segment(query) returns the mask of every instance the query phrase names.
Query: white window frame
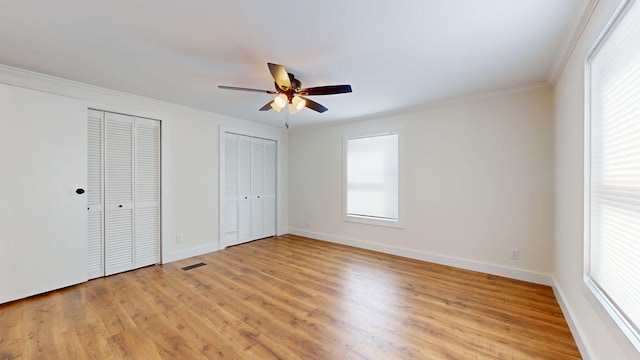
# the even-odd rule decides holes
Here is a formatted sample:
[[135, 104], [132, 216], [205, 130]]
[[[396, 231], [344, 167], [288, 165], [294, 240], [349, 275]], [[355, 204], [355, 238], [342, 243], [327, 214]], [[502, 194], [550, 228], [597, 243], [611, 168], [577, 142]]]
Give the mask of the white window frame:
[[591, 256], [590, 252], [591, 244], [591, 135], [592, 110], [591, 67], [591, 62], [620, 22], [624, 19], [625, 14], [634, 6], [637, 0], [623, 0], [588, 54], [585, 60], [585, 101], [584, 144], [584, 263], [584, 282], [589, 290], [603, 307], [638, 351], [640, 351], [640, 334], [637, 328], [640, 324], [633, 325], [624, 315], [614, 302], [589, 274], [591, 266]]
[[[397, 228], [404, 228], [403, 196], [404, 192], [403, 179], [404, 168], [403, 160], [404, 156], [403, 145], [403, 130], [401, 125], [368, 127], [345, 131], [343, 134], [343, 220], [347, 222], [352, 222], [373, 225]], [[353, 215], [347, 213], [347, 168], [348, 146], [348, 141], [354, 139], [371, 137], [392, 134], [398, 134], [398, 219], [396, 220]]]

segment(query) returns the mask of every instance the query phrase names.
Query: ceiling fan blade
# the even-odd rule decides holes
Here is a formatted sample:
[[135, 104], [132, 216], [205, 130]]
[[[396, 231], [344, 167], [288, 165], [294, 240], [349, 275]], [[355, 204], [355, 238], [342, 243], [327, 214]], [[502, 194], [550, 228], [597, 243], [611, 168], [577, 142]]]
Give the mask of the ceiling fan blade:
[[278, 87], [284, 91], [288, 91], [291, 87], [291, 82], [288, 74], [285, 68], [281, 65], [270, 63], [268, 64], [269, 69], [274, 80]]
[[306, 107], [311, 109], [320, 113], [322, 113], [328, 110], [328, 108], [327, 108], [322, 105], [307, 98], [301, 96], [299, 97], [305, 100], [305, 105]]
[[268, 90], [264, 90], [248, 88], [239, 87], [227, 86], [219, 85], [218, 88], [228, 90], [247, 91], [253, 92], [257, 92], [271, 94], [277, 94], [277, 92]]
[[298, 93], [304, 95], [330, 95], [334, 94], [349, 93], [353, 91], [350, 85], [330, 85], [328, 86], [324, 86], [307, 88], [298, 90]]
[[271, 105], [273, 101], [271, 101], [269, 102], [259, 109], [259, 111], [267, 111], [272, 109]]

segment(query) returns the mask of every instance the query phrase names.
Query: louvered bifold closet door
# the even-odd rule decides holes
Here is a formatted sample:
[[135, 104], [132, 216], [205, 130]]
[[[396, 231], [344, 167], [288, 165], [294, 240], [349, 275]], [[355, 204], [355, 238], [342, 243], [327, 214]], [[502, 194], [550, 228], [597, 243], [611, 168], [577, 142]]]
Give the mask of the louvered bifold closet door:
[[250, 240], [251, 232], [251, 177], [252, 171], [251, 167], [252, 143], [252, 138], [245, 136], [238, 136], [238, 192], [239, 196], [238, 203], [238, 243], [245, 242]]
[[87, 195], [88, 229], [87, 247], [88, 253], [88, 278], [91, 279], [104, 276], [104, 265], [103, 261], [104, 257], [103, 220], [103, 162], [102, 158], [103, 138], [103, 112], [94, 110], [89, 110], [88, 119], [88, 180]]
[[264, 140], [256, 138], [252, 138], [252, 165], [251, 186], [252, 190], [251, 201], [251, 239], [257, 239], [262, 237], [263, 231], [263, 203], [264, 155]]
[[264, 150], [263, 161], [264, 165], [263, 178], [263, 185], [262, 206], [263, 210], [262, 214], [263, 222], [263, 232], [262, 237], [274, 236], [276, 232], [276, 165], [276, 142], [272, 140], [264, 140]]
[[221, 192], [223, 196], [221, 211], [221, 243], [225, 247], [275, 235], [276, 219], [276, 141], [225, 132], [223, 139], [224, 143], [221, 149], [221, 176]]
[[132, 269], [134, 265], [133, 250], [133, 199], [134, 129], [134, 117], [105, 112], [105, 119], [105, 244], [105, 276]]
[[224, 246], [236, 244], [238, 239], [238, 148], [238, 135], [225, 133], [224, 142], [224, 149], [225, 153], [224, 160], [224, 187], [223, 189], [224, 195], [223, 199], [224, 203], [222, 214], [223, 242]]
[[160, 257], [160, 121], [141, 118], [135, 118], [135, 174], [134, 178], [135, 188], [135, 199], [134, 224], [135, 228], [134, 241], [134, 268], [160, 263]]

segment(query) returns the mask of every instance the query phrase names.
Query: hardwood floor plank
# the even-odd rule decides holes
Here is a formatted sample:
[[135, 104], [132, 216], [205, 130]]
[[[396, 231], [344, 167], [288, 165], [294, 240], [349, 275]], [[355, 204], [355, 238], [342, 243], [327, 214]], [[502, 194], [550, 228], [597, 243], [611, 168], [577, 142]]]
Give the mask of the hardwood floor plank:
[[[202, 317], [189, 307], [184, 306], [168, 311], [165, 315], [170, 322], [176, 324], [176, 329], [193, 344], [195, 349], [199, 350], [207, 359], [234, 359], [240, 351], [247, 349], [253, 345], [253, 341], [242, 343], [241, 339], [238, 333], [234, 335], [227, 332], [223, 332], [207, 319]], [[231, 328], [239, 328], [240, 326]]]
[[[115, 275], [0, 306], [0, 359], [332, 359], [579, 359], [580, 355], [550, 287], [289, 235], [252, 242], [201, 256]], [[199, 262], [207, 264], [184, 272], [181, 268]]]

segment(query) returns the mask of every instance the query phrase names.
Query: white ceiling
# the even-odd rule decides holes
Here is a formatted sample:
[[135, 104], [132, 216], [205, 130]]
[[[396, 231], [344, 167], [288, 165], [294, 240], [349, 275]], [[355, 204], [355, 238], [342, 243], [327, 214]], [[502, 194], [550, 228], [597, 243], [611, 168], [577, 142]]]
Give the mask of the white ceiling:
[[249, 0], [226, 1], [196, 0], [28, 1], [0, 0], [0, 64], [33, 71], [260, 123], [282, 126], [286, 112], [258, 112], [259, 108], [271, 100], [271, 94], [218, 90], [217, 84], [273, 90], [273, 83], [266, 62], [282, 64], [308, 87], [337, 84], [351, 84], [354, 93], [311, 98], [330, 109], [322, 115], [307, 109], [289, 117], [293, 126], [365, 117], [461, 96], [540, 83], [547, 80], [573, 18], [585, 0], [411, 0], [385, 1], [360, 0], [342, 1], [285, 0], [277, 1]]

